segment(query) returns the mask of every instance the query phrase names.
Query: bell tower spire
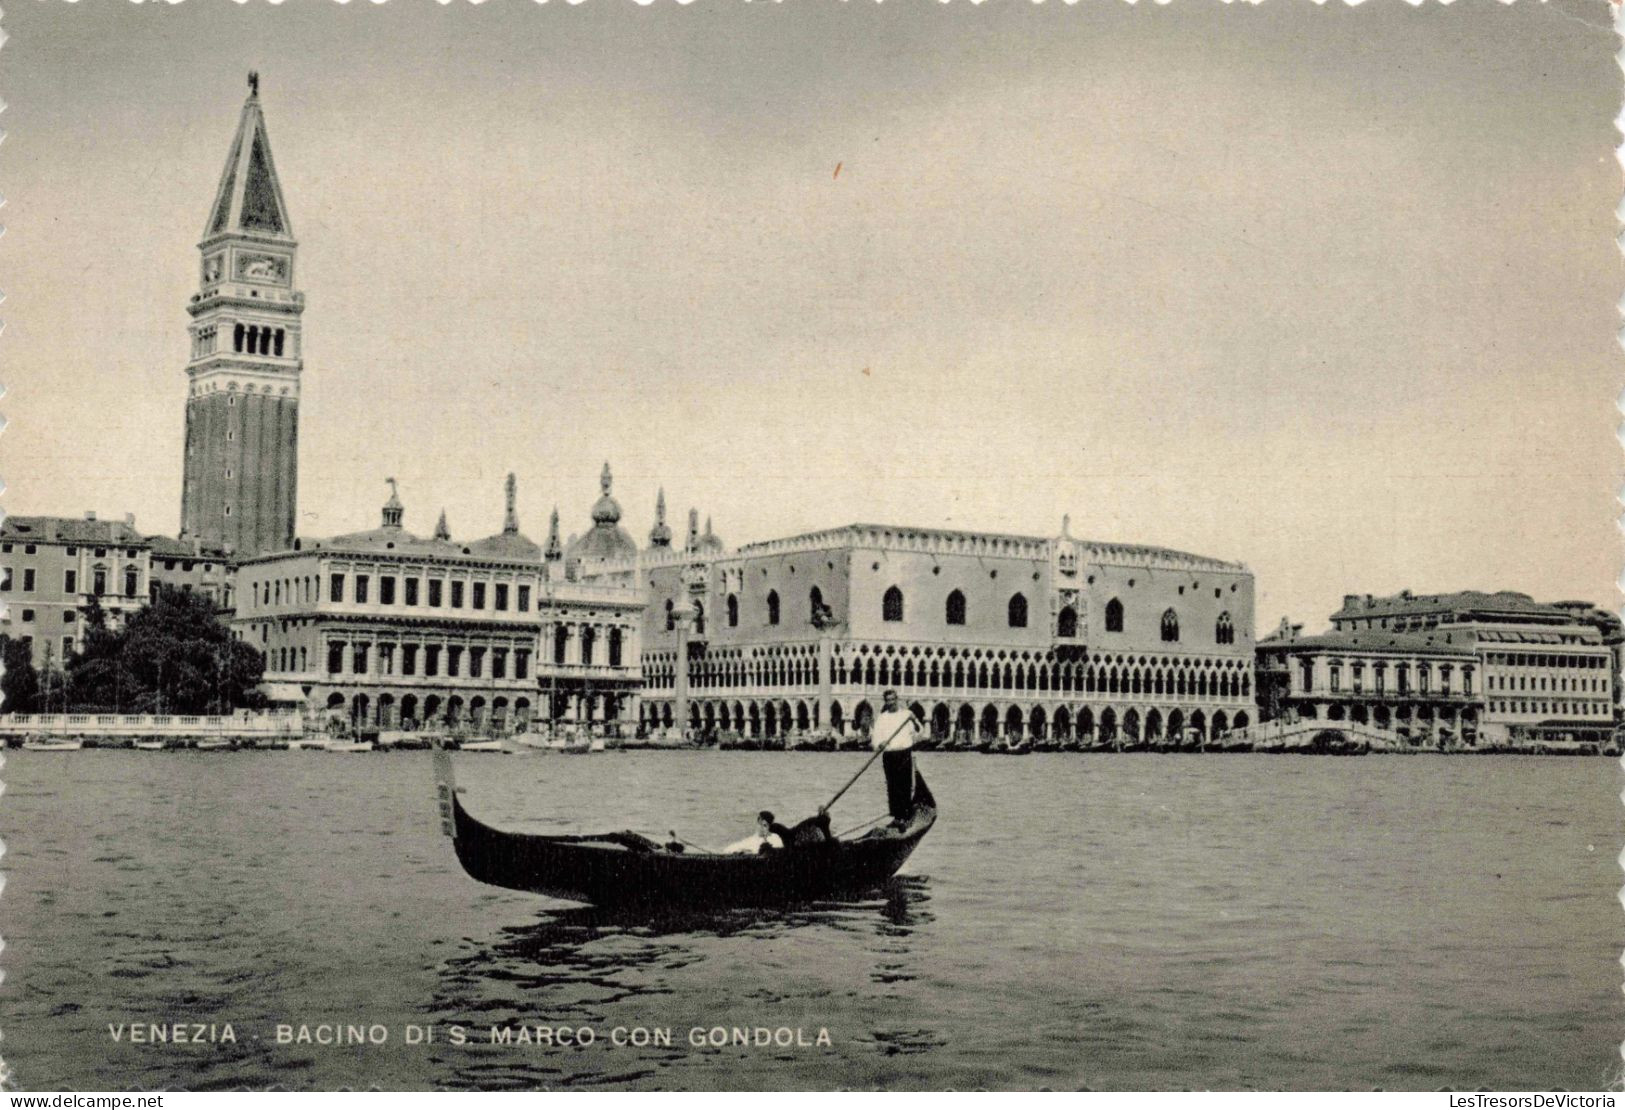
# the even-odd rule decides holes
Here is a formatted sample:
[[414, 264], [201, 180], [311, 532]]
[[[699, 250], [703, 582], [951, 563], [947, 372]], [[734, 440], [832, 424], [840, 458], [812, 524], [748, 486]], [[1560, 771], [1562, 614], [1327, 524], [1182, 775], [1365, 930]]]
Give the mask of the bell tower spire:
[[241, 557], [287, 548], [293, 540], [297, 479], [297, 433], [299, 386], [303, 366], [300, 322], [305, 298], [293, 288], [296, 243], [273, 158], [259, 95], [259, 74], [249, 73], [249, 89], [200, 243], [200, 287], [188, 305], [191, 335], [182, 511], [182, 535], [226, 548]]
[[666, 521], [666, 504], [663, 487], [658, 490], [656, 509], [656, 521], [650, 533], [650, 547], [655, 548], [670, 548], [672, 533]]
[[511, 472], [506, 476], [505, 487], [505, 513], [503, 530], [504, 534], [517, 534], [519, 530], [516, 507], [516, 475]]

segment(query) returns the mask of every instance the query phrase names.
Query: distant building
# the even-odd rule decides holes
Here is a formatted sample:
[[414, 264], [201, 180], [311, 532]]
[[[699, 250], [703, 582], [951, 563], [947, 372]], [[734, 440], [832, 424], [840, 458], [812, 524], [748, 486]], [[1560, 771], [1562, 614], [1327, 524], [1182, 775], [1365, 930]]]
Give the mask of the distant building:
[[1542, 604], [1522, 593], [1469, 591], [1421, 596], [1405, 591], [1389, 597], [1347, 595], [1329, 634], [1305, 637], [1289, 624], [1258, 645], [1260, 703], [1267, 717], [1294, 715], [1304, 719], [1349, 720], [1397, 730], [1423, 742], [1447, 738], [1494, 745], [1555, 739], [1604, 740], [1613, 729], [1619, 696], [1619, 622], [1588, 606]]
[[198, 547], [161, 536], [144, 536], [135, 529], [133, 515], [120, 520], [99, 520], [93, 512], [81, 518], [11, 515], [0, 522], [0, 601], [5, 607], [0, 632], [30, 644], [35, 667], [62, 667], [82, 647], [86, 616], [93, 604], [99, 604], [113, 628], [165, 586], [204, 593], [222, 607], [229, 606], [232, 566], [220, 552], [206, 553]]
[[1483, 668], [1469, 640], [1446, 641], [1446, 633], [1364, 631], [1302, 636], [1300, 627], [1283, 623], [1275, 634], [1257, 643], [1259, 702], [1263, 719], [1346, 721], [1392, 730], [1423, 741], [1442, 737], [1476, 739], [1483, 709], [1479, 676]]
[[443, 512], [432, 536], [418, 536], [404, 529], [404, 507], [392, 489], [378, 528], [322, 540], [300, 539], [288, 550], [262, 555], [241, 563], [234, 631], [266, 654], [266, 688], [274, 701], [380, 728], [442, 727], [497, 732], [523, 730], [539, 720], [589, 724], [635, 719], [640, 672], [638, 630], [644, 598], [634, 587], [567, 580], [563, 563], [520, 532], [515, 509], [515, 482], [509, 475], [504, 527], [492, 536], [468, 543], [453, 540]]
[[1157, 548], [1076, 540], [1067, 533], [1042, 537], [862, 524], [753, 544], [731, 551], [691, 513], [686, 548], [672, 549], [661, 496], [650, 546], [636, 557], [594, 568], [594, 578], [633, 580], [649, 594], [643, 624], [644, 724], [675, 726], [756, 737], [824, 727], [842, 733], [869, 727], [885, 689], [894, 685], [937, 735], [1153, 739], [1196, 731], [1207, 737], [1250, 723], [1253, 716], [1253, 577], [1242, 564]]
[[31, 645], [35, 666], [64, 666], [82, 644], [85, 614], [94, 597], [101, 605], [110, 624], [117, 626], [127, 613], [145, 604], [149, 595], [150, 557], [148, 540], [134, 529], [132, 517], [121, 521], [98, 520], [93, 512], [82, 518], [13, 515], [0, 522], [0, 598], [5, 604], [4, 632]]

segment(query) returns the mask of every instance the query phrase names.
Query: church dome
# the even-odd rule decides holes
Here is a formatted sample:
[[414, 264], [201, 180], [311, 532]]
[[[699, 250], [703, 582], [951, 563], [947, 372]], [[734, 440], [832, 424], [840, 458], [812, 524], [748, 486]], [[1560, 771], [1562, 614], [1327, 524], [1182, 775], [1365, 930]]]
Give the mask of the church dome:
[[614, 560], [636, 557], [638, 549], [630, 535], [620, 526], [621, 508], [611, 494], [612, 477], [609, 465], [606, 461], [601, 476], [601, 496], [592, 508], [593, 527], [584, 535], [568, 544], [565, 555], [568, 560]]
[[606, 522], [596, 522], [595, 526], [568, 547], [566, 559], [601, 560], [615, 560], [634, 557], [638, 554], [637, 545], [625, 530], [614, 524]]
[[618, 503], [611, 495], [612, 476], [608, 462], [606, 461], [600, 478], [602, 494], [591, 510], [591, 517], [595, 524], [617, 525], [623, 513]]

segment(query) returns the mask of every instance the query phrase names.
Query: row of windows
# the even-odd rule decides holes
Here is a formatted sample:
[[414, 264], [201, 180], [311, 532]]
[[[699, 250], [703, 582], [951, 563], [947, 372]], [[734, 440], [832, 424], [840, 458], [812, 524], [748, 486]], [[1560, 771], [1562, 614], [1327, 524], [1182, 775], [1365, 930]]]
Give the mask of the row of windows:
[[[34, 623], [36, 619], [36, 610], [31, 608], [22, 608], [20, 612], [20, 622], [26, 624]], [[67, 609], [62, 612], [62, 624], [75, 624], [77, 619], [77, 611], [73, 609]]]
[[[139, 573], [137, 568], [131, 567], [124, 572], [124, 596], [132, 598], [139, 595]], [[108, 596], [108, 571], [98, 568], [92, 572], [92, 592], [97, 596]], [[37, 577], [35, 568], [23, 568], [21, 592], [30, 593], [36, 591]], [[78, 593], [78, 572], [73, 569], [64, 570], [63, 581], [63, 592], [69, 594]], [[14, 588], [14, 567], [0, 567], [0, 592], [11, 592]]]
[[[1411, 693], [1410, 665], [1396, 662], [1394, 666], [1397, 682], [1397, 694], [1404, 695]], [[1415, 664], [1417, 674], [1416, 689], [1419, 694], [1429, 694], [1432, 670], [1428, 664], [1419, 662]], [[1386, 662], [1373, 663], [1374, 681], [1374, 692], [1379, 695], [1386, 692]], [[1440, 664], [1438, 668], [1440, 677], [1438, 693], [1448, 696], [1451, 692], [1451, 679], [1453, 668], [1451, 664]], [[1314, 689], [1314, 663], [1312, 659], [1300, 660], [1302, 685], [1305, 690]], [[1329, 689], [1335, 693], [1342, 691], [1343, 666], [1335, 662], [1329, 666]], [[1352, 667], [1352, 693], [1364, 693], [1364, 665], [1356, 662]], [[1473, 667], [1462, 666], [1462, 693], [1470, 696], [1473, 692]]]
[[[439, 608], [449, 599], [449, 608], [463, 608], [467, 597], [471, 609], [482, 610], [487, 608], [488, 590], [492, 608], [498, 611], [509, 610], [511, 595], [519, 612], [531, 611], [532, 586], [520, 583], [512, 593], [510, 584], [430, 578], [425, 581], [415, 577], [399, 579], [400, 590], [397, 594], [397, 576], [381, 575], [378, 579], [378, 605], [395, 605], [400, 596], [400, 603], [410, 607], [419, 605], [424, 593], [428, 607]], [[358, 605], [370, 603], [371, 581], [369, 574], [354, 574], [350, 589], [351, 600]], [[347, 574], [333, 573], [330, 577], [330, 602], [341, 603], [345, 598]], [[281, 603], [280, 590], [267, 585], [265, 604]]]
[[285, 647], [270, 650], [269, 654], [269, 669], [275, 671], [293, 671], [304, 672], [308, 667], [308, 649], [304, 647]]
[[[327, 643], [327, 674], [338, 674], [392, 676], [397, 674], [408, 677], [418, 675], [421, 657], [421, 673], [426, 677], [440, 676], [443, 661], [446, 677], [459, 677], [464, 673], [465, 654], [467, 676], [475, 679], [487, 677], [486, 664], [489, 657], [489, 678], [498, 680], [508, 678], [510, 653], [513, 661], [513, 679], [522, 680], [529, 678], [531, 650], [459, 645], [423, 645], [411, 643], [356, 643], [334, 640]], [[377, 672], [369, 670], [375, 649]], [[344, 669], [347, 655], [350, 663], [349, 672]]]
[[[65, 546], [65, 557], [78, 557], [78, 547], [73, 545]], [[98, 547], [93, 550], [95, 558], [104, 558], [108, 556], [109, 549], [105, 547]], [[14, 550], [14, 544], [10, 542], [0, 544], [0, 553], [11, 554]], [[24, 554], [32, 555], [37, 553], [37, 544], [30, 543], [24, 545]], [[125, 557], [133, 559], [138, 557], [138, 549], [134, 548], [125, 549]]]
[[1485, 657], [1488, 663], [1507, 666], [1526, 667], [1600, 669], [1608, 667], [1609, 657], [1600, 655], [1540, 654], [1520, 654], [1490, 653]]
[[1566, 677], [1493, 675], [1489, 678], [1491, 689], [1530, 691], [1598, 691], [1604, 689], [1604, 679], [1595, 677]]
[[285, 329], [254, 325], [245, 326], [239, 323], [234, 326], [233, 337], [233, 344], [235, 353], [248, 353], [280, 357], [284, 354]]
[[[1055, 663], [1049, 665], [923, 660], [868, 657], [847, 662], [839, 657], [832, 661], [831, 678], [834, 685], [896, 686], [901, 689], [941, 689], [1142, 694], [1152, 696], [1245, 697], [1252, 695], [1250, 675], [1184, 666], [1168, 668], [1124, 668]], [[690, 683], [697, 688], [761, 688], [817, 686], [821, 680], [821, 669], [816, 658], [767, 656], [750, 659], [703, 661], [690, 665]], [[647, 659], [645, 668], [646, 682], [655, 689], [675, 687], [675, 661], [667, 655]]]
[[[955, 589], [948, 594], [944, 604], [944, 622], [950, 626], [964, 626], [967, 622], [967, 599], [962, 591]], [[905, 621], [905, 598], [900, 588], [893, 586], [885, 591], [882, 600], [882, 621], [895, 623]], [[1007, 603], [1007, 626], [1013, 628], [1027, 628], [1029, 621], [1029, 606], [1025, 595], [1016, 592]], [[1057, 615], [1056, 638], [1076, 638], [1078, 618], [1075, 608], [1067, 606]], [[828, 615], [820, 589], [813, 586], [808, 595], [808, 623], [818, 626]], [[1114, 597], [1105, 609], [1105, 631], [1123, 632], [1124, 610], [1121, 602]], [[1215, 643], [1234, 644], [1234, 624], [1229, 612], [1220, 613], [1215, 625]], [[1178, 642], [1180, 638], [1179, 620], [1174, 610], [1168, 609], [1162, 616], [1161, 635], [1163, 642]], [[766, 598], [766, 624], [774, 626], [781, 624], [781, 601], [777, 590], [770, 590]], [[739, 597], [731, 593], [725, 601], [728, 627], [739, 626]], [[696, 633], [705, 632], [703, 604], [696, 602]], [[666, 625], [668, 632], [675, 627], [674, 602], [668, 599]]]
[[[580, 665], [596, 665], [595, 655], [598, 636], [595, 628], [590, 625], [581, 625], [577, 630], [567, 625], [559, 625], [554, 628], [553, 641], [553, 660], [556, 665], [565, 665], [568, 661], [567, 655], [568, 643], [573, 634], [578, 638], [580, 646], [579, 657], [577, 661]], [[623, 663], [624, 638], [620, 627], [610, 628], [607, 640], [607, 665], [618, 668]]]
[[[71, 636], [66, 636], [61, 638], [60, 644], [61, 648], [61, 654], [58, 658], [65, 658], [75, 653], [75, 638]], [[30, 635], [24, 635], [19, 638], [21, 643], [31, 654], [34, 642], [34, 637]]]
[[1491, 701], [1491, 711], [1524, 714], [1533, 714], [1569, 716], [1600, 716], [1609, 713], [1608, 705], [1576, 703], [1564, 701], [1554, 702], [1517, 700]]

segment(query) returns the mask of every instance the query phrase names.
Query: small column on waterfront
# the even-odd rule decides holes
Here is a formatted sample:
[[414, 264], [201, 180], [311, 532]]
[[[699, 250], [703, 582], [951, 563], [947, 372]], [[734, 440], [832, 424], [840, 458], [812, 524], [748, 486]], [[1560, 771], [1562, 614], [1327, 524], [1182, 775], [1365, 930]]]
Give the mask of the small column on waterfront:
[[676, 656], [674, 666], [674, 722], [681, 737], [687, 737], [688, 719], [688, 650], [689, 630], [695, 611], [691, 602], [685, 595], [681, 602], [673, 608], [676, 637]]
[[833, 647], [831, 629], [827, 626], [820, 626], [817, 661], [818, 671], [818, 681], [816, 711], [817, 719], [815, 723], [818, 728], [828, 727], [831, 720]]

